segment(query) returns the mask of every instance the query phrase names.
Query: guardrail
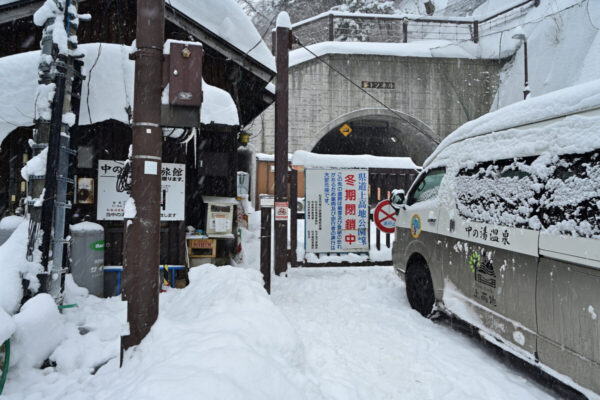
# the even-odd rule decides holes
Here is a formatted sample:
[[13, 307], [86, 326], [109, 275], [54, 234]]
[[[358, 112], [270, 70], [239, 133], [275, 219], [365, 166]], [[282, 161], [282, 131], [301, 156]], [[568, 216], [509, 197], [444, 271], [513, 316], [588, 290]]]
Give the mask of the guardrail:
[[[304, 46], [327, 41], [389, 42], [396, 43], [406, 43], [418, 40], [436, 40], [471, 41], [478, 43], [483, 32], [490, 31], [499, 24], [504, 24], [510, 19], [522, 15], [524, 6], [538, 6], [541, 0], [524, 0], [492, 15], [484, 18], [462, 17], [453, 17], [445, 18], [422, 16], [407, 14], [369, 14], [329, 11], [299, 22], [292, 25], [293, 33]], [[272, 43], [276, 42], [273, 35]]]

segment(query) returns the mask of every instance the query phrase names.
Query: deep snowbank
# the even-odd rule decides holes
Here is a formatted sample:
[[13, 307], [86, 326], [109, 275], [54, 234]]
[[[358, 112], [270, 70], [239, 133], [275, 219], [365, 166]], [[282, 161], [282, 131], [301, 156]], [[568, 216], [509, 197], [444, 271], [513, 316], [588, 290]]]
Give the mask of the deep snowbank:
[[22, 278], [29, 280], [30, 287], [37, 290], [39, 283], [36, 276], [40, 271], [40, 264], [25, 260], [27, 244], [28, 220], [24, 220], [18, 227], [8, 240], [0, 247], [0, 289], [0, 309], [3, 309], [7, 314], [12, 314], [18, 310], [23, 293], [22, 282]]
[[[7, 399], [146, 399], [317, 399], [322, 398], [319, 388], [305, 371], [304, 349], [297, 335], [286, 318], [274, 305], [262, 287], [262, 278], [258, 272], [250, 269], [206, 265], [190, 270], [190, 286], [181, 290], [170, 290], [160, 296], [160, 316], [143, 343], [125, 354], [123, 367], [119, 369], [119, 339], [123, 325], [123, 304], [117, 298], [97, 299], [69, 282], [68, 297], [79, 304], [78, 308], [65, 311], [64, 329], [68, 332], [64, 341], [50, 358], [57, 366], [44, 369], [18, 369], [10, 374], [5, 393]], [[81, 336], [79, 330], [87, 333]], [[41, 337], [46, 333], [38, 332]]]

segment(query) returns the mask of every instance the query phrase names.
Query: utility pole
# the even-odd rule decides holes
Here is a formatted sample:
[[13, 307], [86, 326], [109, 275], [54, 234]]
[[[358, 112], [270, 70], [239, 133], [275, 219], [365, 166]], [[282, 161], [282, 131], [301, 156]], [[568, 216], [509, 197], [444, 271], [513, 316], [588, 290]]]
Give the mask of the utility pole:
[[[42, 55], [38, 69], [38, 98], [36, 98], [36, 125], [31, 146], [35, 157], [40, 157], [42, 152], [46, 152], [46, 166], [44, 175], [32, 175], [28, 177], [28, 211], [30, 215], [30, 223], [28, 235], [27, 259], [33, 262], [35, 250], [39, 243], [43, 272], [38, 277], [40, 281], [40, 291], [49, 293], [60, 305], [62, 298], [63, 276], [66, 270], [65, 266], [64, 247], [69, 242], [65, 239], [66, 211], [70, 206], [67, 200], [68, 185], [72, 183], [69, 177], [69, 157], [74, 154], [70, 147], [70, 129], [78, 123], [78, 107], [73, 107], [72, 101], [79, 105], [79, 94], [81, 76], [78, 70], [81, 63], [75, 59], [84, 57], [77, 50], [77, 31], [79, 22], [90, 20], [90, 15], [78, 15], [78, 0], [62, 0], [54, 3], [54, 8], [45, 3], [34, 15], [34, 24], [43, 27], [41, 46]], [[40, 94], [53, 87], [54, 94], [51, 101]], [[56, 30], [62, 30], [64, 35], [56, 34]]]
[[286, 272], [288, 256], [287, 241], [288, 205], [287, 187], [288, 177], [288, 86], [289, 52], [291, 25], [289, 16], [286, 12], [282, 12], [277, 16], [276, 31], [276, 65], [277, 71], [276, 94], [275, 123], [275, 225], [274, 230], [275, 238], [275, 263], [274, 270], [277, 275]]
[[158, 316], [160, 244], [160, 197], [162, 146], [162, 130], [160, 126], [161, 106], [161, 92], [164, 36], [164, 0], [138, 0], [136, 33], [135, 76], [132, 151], [131, 161], [132, 165], [131, 197], [125, 207], [125, 234], [123, 257], [124, 299], [127, 303], [127, 311], [129, 326], [129, 335], [121, 338], [121, 356], [124, 350], [139, 344], [148, 333]]

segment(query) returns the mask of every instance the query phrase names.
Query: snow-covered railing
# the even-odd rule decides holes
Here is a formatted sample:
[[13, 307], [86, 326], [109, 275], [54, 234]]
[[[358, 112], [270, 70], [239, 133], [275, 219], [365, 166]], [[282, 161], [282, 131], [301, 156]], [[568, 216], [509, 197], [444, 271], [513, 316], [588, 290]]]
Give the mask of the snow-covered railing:
[[464, 17], [448, 17], [444, 18], [429, 16], [422, 16], [411, 14], [372, 14], [329, 11], [296, 23], [292, 25], [294, 34], [304, 46], [327, 41], [391, 42], [396, 43], [427, 39], [478, 42], [483, 30], [490, 31], [500, 23], [506, 23], [522, 13], [524, 6], [538, 6], [541, 0], [522, 0], [494, 14], [484, 18]]

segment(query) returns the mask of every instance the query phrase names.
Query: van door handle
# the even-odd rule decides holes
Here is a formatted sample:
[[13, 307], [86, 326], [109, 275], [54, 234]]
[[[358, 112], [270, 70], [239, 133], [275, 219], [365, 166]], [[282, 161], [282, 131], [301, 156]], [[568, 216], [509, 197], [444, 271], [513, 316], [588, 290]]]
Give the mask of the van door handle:
[[433, 224], [434, 223], [438, 220], [434, 217], [429, 217], [427, 220], [428, 222]]

